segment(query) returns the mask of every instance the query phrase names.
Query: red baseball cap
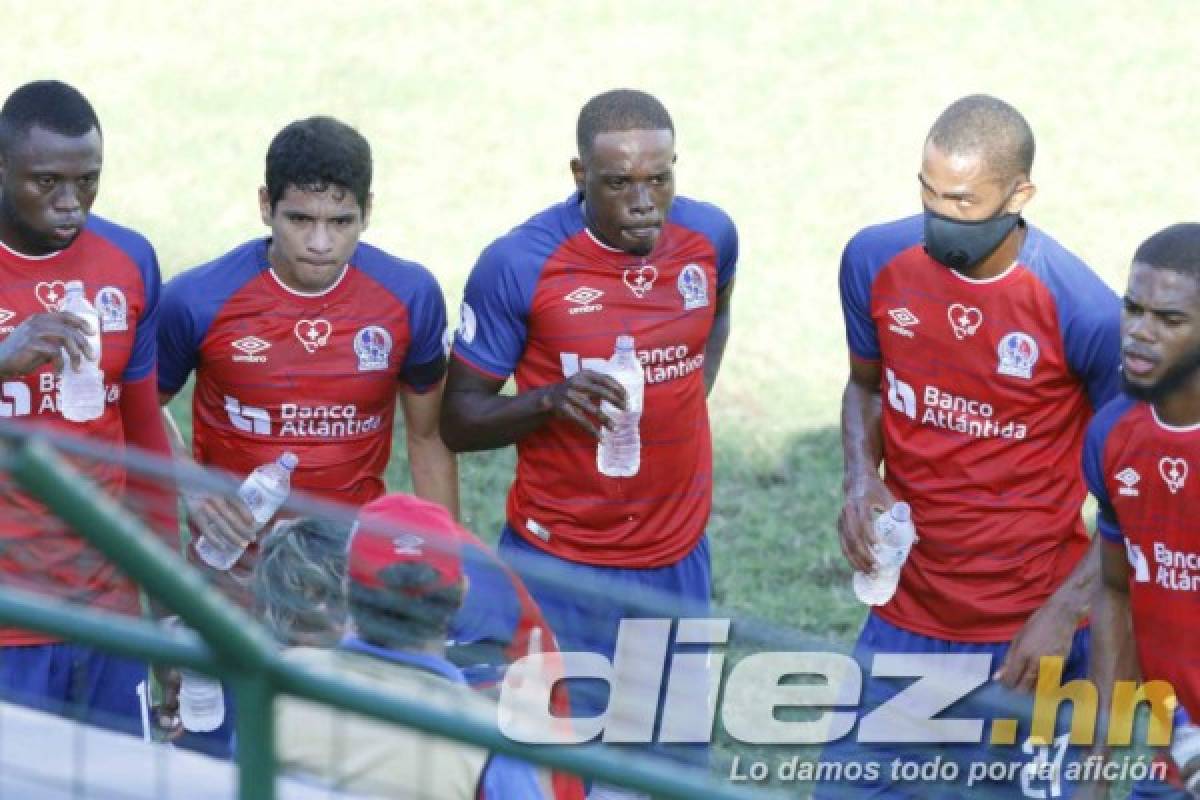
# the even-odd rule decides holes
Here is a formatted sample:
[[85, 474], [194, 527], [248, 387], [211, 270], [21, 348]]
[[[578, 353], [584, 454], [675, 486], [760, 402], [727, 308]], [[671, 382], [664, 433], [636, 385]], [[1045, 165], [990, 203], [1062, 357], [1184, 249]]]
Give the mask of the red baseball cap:
[[461, 529], [446, 509], [440, 505], [406, 494], [397, 493], [384, 496], [363, 507], [348, 545], [347, 575], [350, 580], [369, 588], [388, 588], [381, 574], [392, 565], [425, 564], [434, 570], [436, 577], [423, 586], [409, 587], [406, 593], [416, 596], [459, 584], [463, 578], [461, 550]]

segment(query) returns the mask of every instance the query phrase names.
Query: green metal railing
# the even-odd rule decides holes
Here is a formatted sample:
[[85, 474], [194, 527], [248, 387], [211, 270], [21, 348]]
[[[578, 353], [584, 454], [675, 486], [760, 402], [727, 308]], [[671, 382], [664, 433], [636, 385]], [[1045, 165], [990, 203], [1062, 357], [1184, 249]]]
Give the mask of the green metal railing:
[[0, 589], [0, 622], [41, 631], [141, 659], [185, 667], [216, 676], [232, 687], [237, 703], [236, 736], [241, 800], [272, 800], [275, 795], [274, 699], [284, 693], [378, 719], [450, 738], [599, 781], [677, 800], [739, 800], [782, 796], [772, 791], [750, 791], [698, 777], [681, 767], [608, 750], [600, 746], [529, 746], [507, 739], [495, 726], [428, 706], [419, 700], [372, 691], [288, 662], [258, 623], [208, 586], [199, 573], [151, 534], [138, 520], [66, 464], [43, 439], [26, 435], [11, 437], [7, 463], [11, 476], [132, 578], [153, 599], [180, 617], [195, 633], [167, 631], [148, 621], [82, 609], [59, 600], [9, 589]]

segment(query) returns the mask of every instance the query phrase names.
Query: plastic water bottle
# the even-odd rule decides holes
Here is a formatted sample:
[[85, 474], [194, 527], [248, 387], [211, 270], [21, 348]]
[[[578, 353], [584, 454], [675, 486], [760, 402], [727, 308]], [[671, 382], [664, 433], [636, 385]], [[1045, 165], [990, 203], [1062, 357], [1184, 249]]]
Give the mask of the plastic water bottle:
[[1180, 705], [1175, 711], [1175, 722], [1170, 753], [1179, 770], [1182, 783], [1190, 794], [1195, 797], [1200, 797], [1200, 728], [1189, 720], [1183, 709]]
[[180, 720], [186, 730], [201, 733], [216, 730], [224, 720], [226, 712], [221, 682], [205, 674], [182, 669], [179, 693], [179, 708]]
[[628, 335], [617, 336], [614, 353], [607, 363], [604, 372], [618, 381], [625, 389], [627, 409], [622, 411], [605, 401], [601, 408], [614, 422], [613, 428], [603, 428], [597, 450], [597, 467], [602, 474], [612, 477], [631, 477], [638, 473], [640, 466], [640, 419], [643, 408], [644, 386], [644, 372], [634, 349], [634, 338]]
[[917, 537], [911, 518], [911, 508], [906, 502], [896, 502], [890, 510], [876, 518], [874, 527], [877, 542], [870, 547], [877, 563], [877, 569], [870, 575], [856, 571], [853, 576], [852, 583], [855, 594], [862, 603], [874, 606], [886, 604], [893, 596], [898, 585], [901, 570]]
[[[255, 534], [270, 520], [286, 499], [290, 490], [290, 477], [298, 462], [297, 456], [290, 452], [285, 452], [276, 461], [257, 467], [245, 480], [238, 490], [239, 497], [254, 518], [254, 525], [248, 533]], [[238, 561], [246, 547], [228, 547], [218, 544], [203, 535], [196, 542], [195, 551], [211, 567], [222, 570], [228, 570]]]
[[82, 359], [78, 369], [71, 366], [64, 349], [63, 356], [64, 360], [59, 389], [59, 408], [64, 419], [76, 422], [87, 422], [101, 417], [105, 407], [104, 376], [99, 365], [102, 347], [99, 316], [94, 306], [85, 296], [83, 282], [79, 280], [73, 280], [66, 283], [66, 297], [59, 306], [60, 311], [69, 312], [82, 319], [90, 325], [92, 333], [86, 337], [92, 352], [93, 359]]

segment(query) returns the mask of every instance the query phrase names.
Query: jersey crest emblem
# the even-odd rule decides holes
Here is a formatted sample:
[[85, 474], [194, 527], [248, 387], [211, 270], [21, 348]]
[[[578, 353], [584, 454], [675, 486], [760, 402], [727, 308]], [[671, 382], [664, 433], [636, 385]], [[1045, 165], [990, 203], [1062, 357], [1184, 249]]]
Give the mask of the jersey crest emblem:
[[95, 304], [99, 318], [102, 332], [116, 332], [128, 330], [127, 308], [127, 301], [122, 291], [118, 287], [107, 286], [100, 289], [95, 298]]
[[1039, 357], [1039, 349], [1037, 343], [1030, 335], [1019, 331], [1009, 333], [1002, 337], [998, 346], [998, 363], [997, 370], [998, 374], [1027, 379], [1031, 378], [1033, 369]]
[[354, 349], [358, 359], [358, 370], [363, 371], [378, 371], [387, 369], [392, 345], [392, 339], [388, 331], [379, 326], [372, 325], [360, 329], [356, 334], [354, 340]]
[[687, 311], [708, 306], [709, 304], [707, 278], [702, 268], [698, 264], [690, 263], [682, 269], [677, 281], [677, 287], [684, 301], [684, 310]]
[[332, 332], [331, 323], [323, 319], [309, 320], [303, 319], [296, 322], [294, 329], [294, 333], [305, 349], [310, 354], [327, 344], [328, 339]]
[[643, 265], [636, 268], [626, 268], [623, 273], [623, 282], [639, 300], [651, 291], [658, 276], [658, 269], [652, 265]]

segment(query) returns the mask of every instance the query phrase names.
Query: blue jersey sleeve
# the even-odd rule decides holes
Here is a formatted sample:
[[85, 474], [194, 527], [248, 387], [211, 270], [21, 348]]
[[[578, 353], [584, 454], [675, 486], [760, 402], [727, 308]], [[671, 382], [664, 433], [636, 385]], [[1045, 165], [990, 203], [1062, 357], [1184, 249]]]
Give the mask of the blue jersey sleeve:
[[1127, 398], [1119, 397], [1107, 405], [1093, 418], [1088, 427], [1083, 450], [1083, 468], [1086, 482], [1090, 492], [1098, 502], [1097, 529], [1106, 539], [1120, 543], [1123, 538], [1105, 481], [1104, 449], [1109, 435], [1114, 425], [1132, 405]]
[[157, 329], [159, 324], [161, 281], [160, 267], [153, 246], [138, 233], [93, 215], [89, 220], [89, 227], [121, 249], [136, 265], [142, 280], [145, 306], [136, 323], [134, 339], [129, 359], [122, 375], [122, 382], [133, 382], [145, 378], [153, 372], [157, 359]]
[[860, 237], [856, 237], [847, 244], [842, 255], [839, 273], [839, 288], [847, 340], [851, 354], [863, 360], [873, 361], [881, 358], [877, 331], [871, 315], [871, 287], [875, 274], [871, 269], [864, 253]]
[[463, 568], [468, 580], [468, 588], [461, 607], [451, 621], [448, 637], [457, 644], [464, 645], [490, 641], [507, 646], [514, 637], [521, 615], [520, 601], [509, 575], [495, 557], [485, 550], [471, 545], [465, 545], [462, 554]]
[[181, 389], [196, 366], [196, 358], [204, 332], [191, 312], [185, 276], [178, 276], [164, 286], [158, 335], [158, 388], [161, 393], [173, 395]]
[[454, 354], [482, 372], [500, 379], [507, 379], [514, 371], [524, 351], [527, 334], [528, 315], [540, 267], [544, 259], [522, 246], [521, 238], [515, 233], [499, 239], [483, 251], [467, 282], [460, 312], [460, 320], [454, 342]]
[[1031, 229], [1031, 242], [1026, 246], [1031, 252], [1030, 264], [1054, 294], [1068, 363], [1073, 373], [1084, 383], [1093, 409], [1098, 410], [1119, 394], [1120, 385], [1120, 301], [1115, 292], [1109, 287], [1083, 262], [1041, 231]]
[[400, 379], [416, 392], [423, 392], [436, 385], [444, 377], [446, 366], [446, 349], [447, 317], [444, 297], [440, 287], [431, 274], [424, 273], [427, 277], [418, 291], [413, 295], [409, 304], [410, 345], [400, 372]]
[[360, 242], [351, 259], [351, 265], [376, 282], [406, 308], [409, 339], [408, 348], [399, 370], [399, 380], [418, 393], [422, 393], [438, 383], [445, 374], [446, 358], [445, 338], [447, 325], [445, 303], [441, 288], [432, 273], [421, 264], [396, 257], [365, 242]]
[[478, 800], [506, 800], [510, 798], [522, 798], [522, 800], [545, 800], [545, 796], [538, 782], [535, 770], [532, 765], [502, 754], [493, 754], [485, 766], [478, 795]]
[[137, 322], [133, 347], [129, 361], [123, 374], [123, 382], [131, 382], [145, 378], [153, 372], [157, 361], [157, 333], [160, 317], [161, 274], [156, 255], [152, 249], [148, 249], [145, 262], [141, 271], [144, 280], [145, 310]]
[[201, 344], [219, 310], [234, 293], [266, 266], [266, 239], [249, 241], [212, 262], [189, 270], [171, 279], [164, 287], [157, 335], [158, 363], [158, 388], [161, 393], [174, 394], [180, 390], [196, 367]]
[[731, 217], [718, 206], [684, 197], [677, 197], [668, 216], [670, 220], [699, 232], [709, 239], [716, 253], [716, 266], [718, 291], [723, 290], [735, 276], [739, 251], [739, 242], [737, 229]]

